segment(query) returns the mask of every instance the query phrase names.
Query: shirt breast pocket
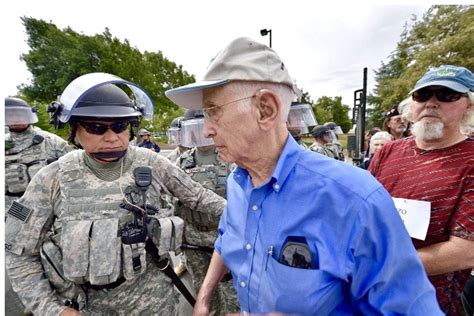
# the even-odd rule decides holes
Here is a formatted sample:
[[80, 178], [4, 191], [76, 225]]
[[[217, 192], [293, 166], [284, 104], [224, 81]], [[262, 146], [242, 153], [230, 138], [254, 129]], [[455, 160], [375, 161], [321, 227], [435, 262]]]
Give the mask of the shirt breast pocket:
[[261, 305], [261, 310], [265, 312], [279, 312], [291, 314], [312, 315], [326, 315], [331, 313], [344, 298], [343, 288], [344, 282], [341, 280], [324, 271], [316, 269], [304, 269], [296, 268], [284, 265], [277, 261], [272, 256], [268, 255], [265, 265], [259, 291], [259, 302]]

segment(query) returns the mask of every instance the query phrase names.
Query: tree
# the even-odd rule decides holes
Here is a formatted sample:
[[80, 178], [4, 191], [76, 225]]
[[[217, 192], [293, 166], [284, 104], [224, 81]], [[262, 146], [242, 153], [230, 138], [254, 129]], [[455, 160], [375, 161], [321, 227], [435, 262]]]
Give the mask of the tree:
[[58, 29], [54, 24], [29, 17], [21, 17], [28, 37], [27, 42], [30, 48], [28, 53], [22, 54], [21, 58], [26, 64], [33, 77], [30, 85], [20, 85], [19, 90], [21, 95], [31, 102], [45, 105], [56, 99], [68, 84], [74, 79], [84, 74], [92, 72], [105, 72], [114, 74], [139, 85], [147, 91], [154, 104], [153, 131], [164, 131], [169, 125], [173, 118], [180, 115], [183, 111], [165, 96], [164, 92], [168, 89], [194, 82], [195, 78], [173, 62], [164, 57], [161, 51], [155, 52], [142, 52], [131, 46], [128, 40], [122, 41], [112, 35], [107, 27], [103, 33], [92, 36], [87, 36], [76, 32], [69, 27], [63, 30]]
[[320, 125], [325, 122], [332, 121], [339, 125], [343, 131], [345, 133], [351, 129], [352, 123], [348, 116], [349, 110], [350, 110], [349, 106], [342, 104], [342, 97], [338, 96], [333, 98], [331, 97], [323, 96], [317, 100], [315, 105], [317, 118]]
[[417, 81], [429, 68], [447, 64], [463, 66], [471, 70], [474, 70], [474, 56], [472, 52], [472, 43], [474, 43], [474, 7], [467, 5], [454, 6], [450, 5], [436, 5], [429, 8], [421, 20], [417, 20], [416, 16], [412, 17], [410, 22], [406, 23], [395, 51], [390, 55], [387, 63], [382, 63], [380, 68], [375, 71], [376, 88], [369, 98], [370, 109], [368, 109], [369, 119], [368, 126], [381, 126], [386, 111], [392, 106], [402, 101]]

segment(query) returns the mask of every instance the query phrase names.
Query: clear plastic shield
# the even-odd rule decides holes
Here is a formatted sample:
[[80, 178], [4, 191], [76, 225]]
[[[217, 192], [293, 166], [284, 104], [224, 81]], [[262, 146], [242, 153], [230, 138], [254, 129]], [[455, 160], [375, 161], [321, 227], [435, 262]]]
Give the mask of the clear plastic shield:
[[173, 128], [169, 128], [167, 131], [168, 144], [175, 145], [181, 145], [181, 132], [180, 128], [176, 128], [172, 127]]
[[308, 127], [314, 126], [318, 125], [312, 109], [311, 105], [307, 104], [298, 104], [291, 106], [288, 117], [288, 126], [294, 128], [300, 128], [303, 134], [308, 133]]
[[59, 120], [64, 123], [68, 121], [75, 107], [80, 101], [85, 96], [91, 91], [100, 86], [107, 84], [123, 84], [130, 88], [134, 95], [136, 105], [139, 111], [143, 113], [143, 117], [147, 119], [151, 119], [153, 115], [153, 105], [151, 99], [143, 89], [137, 85], [112, 74], [104, 73], [90, 73], [79, 77], [72, 81], [65, 89], [59, 99], [62, 106], [61, 112], [59, 115]]
[[343, 133], [343, 132], [340, 126], [336, 126], [334, 130], [335, 134], [338, 135], [342, 135]]
[[28, 107], [16, 106], [6, 106], [5, 109], [5, 126], [14, 125], [28, 125], [33, 124], [38, 122], [38, 116], [34, 113], [32, 108]]
[[203, 134], [204, 122], [204, 118], [198, 118], [196, 119], [186, 120], [181, 122], [181, 131], [182, 141], [181, 145], [185, 147], [190, 147], [188, 148], [205, 146], [214, 145], [214, 141], [210, 138], [205, 138]]

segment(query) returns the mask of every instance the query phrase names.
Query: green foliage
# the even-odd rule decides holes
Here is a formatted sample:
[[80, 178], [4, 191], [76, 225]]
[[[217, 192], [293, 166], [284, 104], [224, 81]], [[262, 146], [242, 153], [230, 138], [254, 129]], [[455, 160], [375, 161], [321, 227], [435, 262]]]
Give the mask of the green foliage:
[[382, 63], [379, 69], [375, 71], [376, 86], [373, 94], [369, 98], [369, 108], [367, 112], [369, 116], [367, 127], [381, 126], [384, 118], [383, 114], [393, 105], [401, 102], [407, 95], [416, 82], [429, 68], [447, 64], [462, 66], [474, 70], [474, 57], [472, 50], [474, 39], [474, 7], [467, 5], [434, 5], [426, 12], [421, 20], [417, 20], [416, 16], [413, 16], [410, 22], [406, 24], [395, 51], [390, 55], [387, 63]]
[[352, 123], [348, 116], [349, 110], [350, 110], [349, 106], [342, 104], [342, 97], [338, 96], [333, 98], [331, 97], [324, 96], [319, 98], [314, 106], [316, 109], [316, 116], [319, 124], [322, 124], [326, 122], [330, 121], [334, 122], [341, 127], [344, 133], [348, 132], [352, 126]]
[[[40, 104], [44, 107], [59, 96], [66, 86], [74, 79], [84, 74], [92, 72], [107, 72], [140, 85], [148, 92], [154, 104], [153, 131], [165, 131], [172, 119], [181, 114], [182, 110], [168, 99], [164, 93], [167, 89], [187, 84], [195, 81], [194, 77], [173, 62], [164, 57], [161, 51], [155, 52], [141, 52], [136, 48], [131, 46], [128, 40], [122, 41], [113, 36], [107, 28], [103, 33], [92, 36], [87, 36], [76, 32], [69, 27], [63, 30], [58, 29], [54, 24], [29, 17], [23, 17], [22, 20], [28, 36], [27, 42], [30, 48], [29, 52], [20, 56], [33, 76], [31, 85], [23, 85], [19, 87], [20, 92], [28, 101]], [[40, 125], [44, 125], [46, 118], [42, 116]], [[143, 122], [148, 126], [151, 122]]]

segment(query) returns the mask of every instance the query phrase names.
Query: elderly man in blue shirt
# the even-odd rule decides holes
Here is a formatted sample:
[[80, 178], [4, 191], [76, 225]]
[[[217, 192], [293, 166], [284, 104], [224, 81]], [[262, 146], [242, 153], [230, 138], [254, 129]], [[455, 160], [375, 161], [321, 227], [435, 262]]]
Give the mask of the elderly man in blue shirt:
[[388, 193], [370, 174], [363, 170], [303, 149], [288, 133], [286, 122], [290, 105], [294, 97], [293, 82], [279, 56], [267, 46], [246, 38], [240, 38], [233, 41], [212, 60], [203, 81], [166, 91], [167, 96], [177, 104], [186, 108], [202, 108], [205, 114], [204, 136], [213, 138], [220, 156], [226, 162], [235, 162], [238, 166], [228, 178], [227, 189], [228, 205], [221, 218], [214, 252], [207, 275], [199, 292], [194, 310], [195, 316], [208, 314], [212, 294], [218, 283], [230, 269], [243, 313], [282, 313], [312, 315], [343, 314], [379, 314], [442, 315], [435, 297], [433, 286], [429, 282], [411, 241]]

